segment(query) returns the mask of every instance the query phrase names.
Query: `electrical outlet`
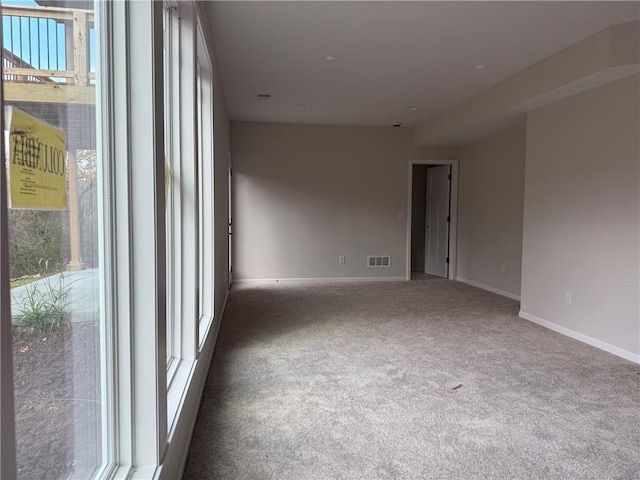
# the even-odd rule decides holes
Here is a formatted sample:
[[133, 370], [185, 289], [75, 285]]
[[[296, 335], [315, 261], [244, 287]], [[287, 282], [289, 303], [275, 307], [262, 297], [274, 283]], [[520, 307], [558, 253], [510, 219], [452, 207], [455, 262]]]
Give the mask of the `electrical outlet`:
[[503, 274], [505, 273], [506, 269], [505, 265], [500, 265], [500, 273]]
[[571, 304], [572, 302], [572, 292], [570, 291], [566, 291], [565, 294], [565, 301], [567, 304]]
[[344, 264], [346, 263], [346, 259], [345, 256], [339, 256], [339, 264]]

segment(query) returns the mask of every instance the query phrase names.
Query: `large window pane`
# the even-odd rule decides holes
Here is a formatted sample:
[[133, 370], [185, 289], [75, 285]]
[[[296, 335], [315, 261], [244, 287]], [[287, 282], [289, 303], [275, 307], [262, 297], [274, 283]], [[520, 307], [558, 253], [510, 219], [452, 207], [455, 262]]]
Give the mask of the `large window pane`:
[[163, 75], [164, 97], [164, 153], [165, 157], [166, 231], [166, 291], [167, 307], [166, 312], [167, 364], [170, 365], [174, 355], [174, 323], [176, 303], [174, 299], [176, 291], [176, 276], [174, 272], [177, 265], [174, 253], [176, 246], [175, 203], [174, 198], [178, 193], [179, 184], [175, 174], [176, 170], [175, 147], [173, 139], [174, 131], [174, 120], [172, 99], [174, 94], [174, 85], [173, 78], [175, 74], [174, 55], [175, 47], [174, 43], [178, 39], [171, 33], [177, 20], [175, 9], [166, 4], [163, 13]]
[[10, 204], [9, 221], [17, 458], [18, 479], [90, 478], [103, 466], [105, 453], [104, 396], [107, 374], [103, 360], [106, 330], [108, 326], [100, 298], [105, 296], [103, 259], [106, 255], [102, 232], [106, 217], [99, 207], [106, 191], [102, 184], [103, 157], [96, 139], [101, 123], [96, 113], [97, 84], [96, 75], [100, 75], [99, 55], [101, 26], [89, 1], [50, 2], [57, 7], [44, 7], [28, 1], [2, 1], [3, 45], [2, 56]]
[[214, 169], [213, 146], [213, 131], [212, 70], [201, 29], [198, 26], [196, 48], [197, 63], [196, 80], [197, 84], [196, 97], [197, 126], [198, 138], [197, 164], [198, 168], [198, 205], [199, 285], [199, 345], [202, 346], [208, 326], [212, 322], [214, 314], [214, 229]]

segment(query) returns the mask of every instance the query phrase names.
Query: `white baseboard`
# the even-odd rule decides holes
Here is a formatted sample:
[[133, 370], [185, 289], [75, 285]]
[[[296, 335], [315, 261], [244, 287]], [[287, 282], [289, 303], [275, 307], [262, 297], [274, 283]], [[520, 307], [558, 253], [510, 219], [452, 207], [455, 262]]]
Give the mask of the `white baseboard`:
[[[230, 288], [228, 286], [227, 289], [221, 310], [219, 316], [220, 319], [222, 319], [226, 310], [227, 305], [230, 292]], [[217, 338], [217, 333], [216, 336], [213, 338]]]
[[519, 312], [519, 317], [532, 322], [569, 337], [605, 351], [612, 354], [640, 365], [640, 354], [633, 353], [597, 339], [588, 336], [567, 328], [522, 311]]
[[183, 394], [175, 427], [170, 433], [169, 444], [163, 462], [155, 471], [153, 475], [146, 471], [140, 475], [140, 468], [129, 478], [136, 479], [149, 479], [160, 480], [182, 478], [190, 447], [190, 444], [197, 419], [204, 388], [211, 364], [221, 324], [223, 320], [229, 295], [229, 289], [227, 289], [224, 302], [217, 319], [210, 324], [205, 343], [197, 360], [193, 361], [193, 367], [188, 387]]
[[340, 277], [318, 278], [276, 278], [254, 279], [234, 279], [232, 283], [236, 284], [249, 283], [249, 284], [270, 283], [324, 283], [349, 282], [359, 282], [382, 281], [406, 281], [406, 279], [403, 275], [402, 277]]
[[509, 292], [492, 287], [481, 283], [466, 279], [462, 277], [456, 277], [456, 280], [463, 283], [485, 290], [516, 300], [520, 301], [520, 296]]

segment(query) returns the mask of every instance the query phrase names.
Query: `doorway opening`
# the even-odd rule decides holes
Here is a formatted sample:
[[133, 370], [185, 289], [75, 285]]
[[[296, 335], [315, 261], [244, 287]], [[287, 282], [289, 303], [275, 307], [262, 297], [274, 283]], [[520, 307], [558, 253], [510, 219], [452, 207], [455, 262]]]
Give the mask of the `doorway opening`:
[[456, 225], [457, 193], [457, 161], [428, 161], [412, 160], [409, 166], [409, 190], [407, 224], [407, 280], [439, 278], [455, 278]]

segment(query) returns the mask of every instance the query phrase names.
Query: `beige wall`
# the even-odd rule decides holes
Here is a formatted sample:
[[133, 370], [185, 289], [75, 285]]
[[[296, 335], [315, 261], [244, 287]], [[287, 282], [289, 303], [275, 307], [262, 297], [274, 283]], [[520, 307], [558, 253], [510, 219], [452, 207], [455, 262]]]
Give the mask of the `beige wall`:
[[459, 180], [457, 277], [516, 296], [520, 295], [522, 246], [522, 227], [524, 192], [524, 174], [526, 130], [525, 125], [460, 148]]
[[[522, 288], [522, 313], [620, 349], [619, 353], [629, 352], [637, 356], [639, 352], [640, 324], [639, 300], [640, 282], [639, 247], [640, 243], [639, 172], [639, 93], [640, 81], [637, 74], [531, 112], [528, 116]], [[565, 303], [565, 291], [573, 292], [572, 304]]]
[[[412, 130], [403, 128], [329, 126], [231, 122], [231, 139], [234, 170], [234, 221], [233, 250], [234, 280], [272, 278], [325, 278], [404, 277], [406, 272], [408, 177], [409, 159], [454, 159], [457, 151], [450, 149], [417, 149], [412, 146]], [[366, 268], [366, 255], [391, 255], [391, 268]], [[337, 262], [340, 255], [346, 256], [346, 263], [341, 265]]]

